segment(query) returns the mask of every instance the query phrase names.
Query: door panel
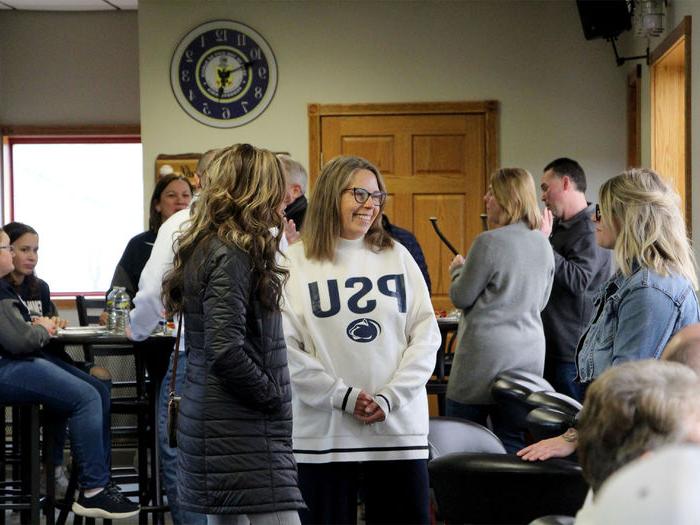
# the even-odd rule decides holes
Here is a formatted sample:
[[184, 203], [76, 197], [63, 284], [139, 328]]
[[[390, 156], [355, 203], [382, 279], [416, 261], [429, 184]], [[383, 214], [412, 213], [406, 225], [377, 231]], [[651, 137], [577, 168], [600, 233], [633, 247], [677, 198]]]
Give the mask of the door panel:
[[318, 175], [318, 166], [338, 155], [358, 155], [366, 158], [377, 166], [385, 179], [390, 193], [384, 211], [393, 223], [414, 232], [423, 249], [431, 276], [434, 308], [441, 310], [453, 309], [448, 296], [450, 280], [447, 268], [453, 256], [433, 231], [429, 218], [437, 216], [439, 227], [461, 254], [465, 254], [474, 238], [482, 229], [480, 215], [484, 210], [482, 197], [485, 192], [487, 175], [496, 168], [496, 127], [497, 105], [492, 102], [480, 103], [455, 103], [342, 106], [325, 106], [313, 105], [309, 107], [311, 138], [311, 185]]

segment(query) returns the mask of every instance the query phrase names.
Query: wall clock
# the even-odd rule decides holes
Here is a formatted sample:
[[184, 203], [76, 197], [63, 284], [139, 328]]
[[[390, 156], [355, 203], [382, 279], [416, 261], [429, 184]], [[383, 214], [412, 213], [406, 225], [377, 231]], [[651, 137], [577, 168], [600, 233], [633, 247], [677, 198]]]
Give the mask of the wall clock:
[[260, 115], [270, 104], [277, 86], [277, 64], [271, 48], [260, 34], [244, 24], [229, 20], [214, 20], [198, 26], [185, 35], [176, 48], [171, 61], [170, 74], [171, 86], [176, 99], [185, 112], [196, 120], [206, 125], [219, 128], [232, 128], [248, 123]]

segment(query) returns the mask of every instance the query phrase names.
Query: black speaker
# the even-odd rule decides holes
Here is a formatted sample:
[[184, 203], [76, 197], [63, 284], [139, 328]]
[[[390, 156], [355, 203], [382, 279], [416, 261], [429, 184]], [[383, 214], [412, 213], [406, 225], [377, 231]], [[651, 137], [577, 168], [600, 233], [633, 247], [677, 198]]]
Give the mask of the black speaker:
[[624, 31], [631, 29], [631, 15], [628, 0], [577, 0], [577, 5], [585, 37], [588, 40], [599, 38], [603, 38], [607, 39], [619, 36]]

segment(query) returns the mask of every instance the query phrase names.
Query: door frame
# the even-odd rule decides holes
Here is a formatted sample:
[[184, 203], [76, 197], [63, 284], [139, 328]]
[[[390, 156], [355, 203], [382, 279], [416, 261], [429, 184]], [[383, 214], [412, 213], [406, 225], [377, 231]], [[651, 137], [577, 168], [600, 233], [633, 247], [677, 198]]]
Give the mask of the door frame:
[[321, 131], [321, 121], [323, 117], [336, 116], [361, 116], [424, 114], [483, 114], [485, 118], [485, 177], [487, 182], [490, 174], [498, 168], [499, 159], [498, 138], [498, 127], [499, 105], [494, 99], [485, 101], [463, 102], [385, 103], [331, 104], [308, 103], [309, 143], [309, 173], [311, 181], [315, 181], [318, 176], [323, 165], [327, 159], [323, 159], [321, 147], [322, 142]]
[[684, 124], [685, 142], [684, 146], [685, 166], [685, 200], [683, 204], [688, 235], [691, 236], [692, 218], [692, 127], [691, 102], [691, 69], [692, 25], [690, 16], [685, 16], [682, 20], [649, 55], [650, 80], [650, 99], [651, 157], [652, 165], [654, 165], [655, 148], [654, 137], [655, 127], [654, 118], [654, 66], [683, 39], [684, 41], [684, 104]]

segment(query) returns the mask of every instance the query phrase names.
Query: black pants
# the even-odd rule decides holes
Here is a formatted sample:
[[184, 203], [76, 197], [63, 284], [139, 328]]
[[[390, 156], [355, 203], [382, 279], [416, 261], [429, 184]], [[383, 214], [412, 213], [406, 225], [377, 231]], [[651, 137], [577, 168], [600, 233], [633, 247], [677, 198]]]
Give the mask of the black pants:
[[362, 493], [365, 504], [365, 521], [368, 525], [375, 524], [419, 524], [424, 525], [429, 523], [429, 484], [427, 466], [427, 460], [403, 460], [397, 461], [341, 462], [321, 464], [298, 464], [299, 486], [309, 510], [299, 512], [302, 524], [322, 524], [355, 525], [357, 521], [357, 512], [358, 490]]

